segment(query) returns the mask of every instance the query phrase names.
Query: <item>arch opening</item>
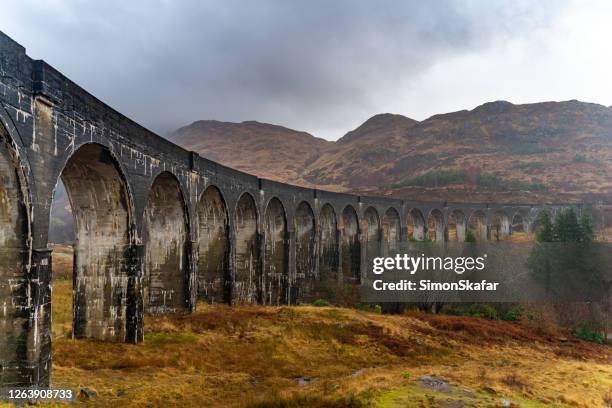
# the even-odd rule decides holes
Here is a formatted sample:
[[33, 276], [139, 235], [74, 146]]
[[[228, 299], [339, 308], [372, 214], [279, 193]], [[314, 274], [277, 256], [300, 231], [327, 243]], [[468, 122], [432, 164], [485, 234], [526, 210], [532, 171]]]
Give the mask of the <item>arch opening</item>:
[[309, 299], [312, 297], [313, 291], [317, 278], [315, 274], [316, 264], [315, 218], [311, 206], [306, 202], [301, 202], [297, 207], [294, 218], [294, 224], [296, 239], [296, 283], [293, 297], [295, 301]]
[[22, 373], [17, 368], [24, 356], [22, 351], [27, 349], [27, 334], [28, 316], [22, 311], [27, 309], [27, 295], [28, 283], [26, 279], [26, 266], [28, 262], [28, 242], [29, 226], [27, 206], [27, 194], [25, 190], [24, 178], [19, 166], [18, 156], [11, 144], [10, 136], [0, 122], [0, 301], [3, 306], [3, 313], [0, 313], [0, 329], [3, 333], [0, 337], [0, 365], [2, 369], [0, 375], [3, 383], [20, 382]]
[[219, 189], [214, 186], [209, 186], [201, 196], [197, 209], [199, 234], [198, 251], [198, 297], [211, 303], [231, 303], [232, 293], [232, 284], [229, 265], [230, 245], [229, 238], [229, 219], [226, 204]]
[[183, 195], [178, 181], [170, 172], [164, 172], [156, 177], [149, 191], [147, 203], [144, 214], [145, 267], [148, 313], [164, 313], [181, 311], [188, 308], [187, 286], [188, 282], [187, 246], [188, 242], [188, 218]]
[[342, 213], [340, 228], [341, 235], [342, 267], [342, 273], [345, 281], [349, 283], [358, 283], [360, 280], [360, 264], [361, 250], [359, 238], [359, 224], [357, 214], [355, 210], [352, 206], [348, 205], [344, 209]]
[[264, 237], [264, 251], [262, 285], [262, 300], [264, 304], [278, 305], [291, 303], [290, 294], [291, 287], [288, 274], [287, 233], [286, 217], [284, 207], [278, 198], [272, 198], [267, 205], [264, 215], [263, 229]]
[[527, 215], [525, 213], [518, 211], [520, 212], [515, 213], [512, 219], [511, 226], [511, 237], [513, 241], [529, 241], [533, 239], [533, 234], [530, 234]]
[[499, 211], [494, 213], [491, 219], [491, 238], [496, 241], [507, 240], [511, 233], [511, 225], [509, 217], [504, 213]]
[[319, 218], [319, 240], [320, 244], [319, 253], [319, 278], [321, 290], [317, 290], [317, 296], [329, 299], [333, 298], [333, 291], [330, 289], [337, 287], [338, 280], [339, 252], [338, 247], [338, 228], [336, 215], [333, 207], [329, 204], [324, 204], [320, 211]]
[[470, 216], [468, 224], [468, 236], [466, 240], [470, 241], [474, 241], [478, 242], [487, 240], [487, 228], [486, 215], [481, 211], [474, 211]]
[[406, 218], [407, 228], [407, 236], [409, 240], [416, 241], [423, 241], [425, 238], [425, 221], [423, 215], [419, 209], [413, 208], [408, 213]]
[[428, 215], [427, 220], [427, 239], [432, 242], [440, 243], [445, 241], [445, 236], [444, 217], [441, 211], [437, 209], [432, 209]]
[[451, 241], [461, 242], [465, 242], [466, 238], [466, 228], [467, 228], [465, 215], [462, 211], [458, 210], [454, 210], [449, 214], [448, 221], [448, 240]]
[[398, 248], [400, 240], [400, 220], [398, 212], [393, 208], [389, 208], [385, 213], [383, 220], [383, 254], [386, 256], [391, 253], [395, 252]]
[[363, 234], [363, 244], [365, 245], [366, 259], [370, 259], [380, 255], [381, 233], [381, 228], [380, 219], [377, 211], [372, 207], [368, 207], [365, 212], [361, 220], [361, 230]]
[[[132, 222], [132, 209], [127, 187], [118, 165], [107, 148], [94, 143], [81, 146], [68, 160], [58, 181], [54, 200], [68, 199], [64, 203], [72, 217], [74, 243], [72, 247], [64, 245], [56, 248], [54, 258], [64, 260], [63, 264], [58, 262], [56, 272], [63, 273], [66, 281], [55, 281], [54, 295], [64, 297], [66, 301], [55, 302], [54, 317], [55, 336], [71, 336], [75, 338], [90, 338], [113, 341], [124, 341], [126, 337], [127, 322], [129, 263]], [[69, 249], [73, 249], [72, 268], [66, 261], [70, 254]], [[52, 210], [51, 225], [55, 218]], [[55, 238], [52, 233], [49, 238]]]
[[239, 199], [236, 206], [234, 218], [234, 222], [236, 234], [235, 253], [235, 271], [234, 282], [232, 292], [232, 304], [256, 303], [258, 300], [258, 291], [260, 278], [259, 273], [259, 261], [257, 215], [257, 210], [255, 202], [252, 196], [248, 193], [243, 193]]

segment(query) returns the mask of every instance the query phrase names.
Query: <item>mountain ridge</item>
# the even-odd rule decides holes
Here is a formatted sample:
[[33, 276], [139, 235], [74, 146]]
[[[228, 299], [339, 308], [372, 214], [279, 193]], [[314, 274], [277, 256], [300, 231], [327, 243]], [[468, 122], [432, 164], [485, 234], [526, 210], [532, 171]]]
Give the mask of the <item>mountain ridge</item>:
[[169, 134], [171, 140], [212, 160], [262, 177], [303, 186], [339, 191], [397, 196], [402, 198], [462, 201], [510, 201], [529, 202], [609, 200], [612, 183], [607, 176], [612, 168], [612, 108], [576, 100], [519, 104], [499, 100], [482, 104], [472, 109], [438, 114], [421, 121], [397, 114], [383, 113], [372, 116], [334, 142], [323, 140], [308, 133], [277, 125], [251, 121], [240, 122], [196, 121]]

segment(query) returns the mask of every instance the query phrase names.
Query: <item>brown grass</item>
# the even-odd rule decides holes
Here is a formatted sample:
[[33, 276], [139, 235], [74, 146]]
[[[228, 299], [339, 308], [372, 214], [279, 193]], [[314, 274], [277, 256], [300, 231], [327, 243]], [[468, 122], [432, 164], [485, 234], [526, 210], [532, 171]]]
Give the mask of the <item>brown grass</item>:
[[[556, 334], [543, 335], [534, 329], [520, 324], [451, 316], [435, 316], [419, 313], [391, 316], [335, 307], [239, 307], [199, 304], [196, 313], [145, 317], [146, 336], [144, 344], [134, 345], [78, 340], [56, 336], [58, 323], [63, 331], [69, 322], [54, 319], [53, 370], [53, 387], [86, 387], [97, 390], [99, 396], [82, 402], [88, 406], [162, 407], [173, 406], [198, 407], [231, 406], [256, 407], [337, 407], [388, 406], [384, 397], [388, 392], [401, 392], [408, 401], [427, 401], [417, 384], [421, 375], [435, 375], [474, 390], [481, 399], [480, 389], [493, 389], [497, 395], [513, 399], [565, 401], [558, 406], [605, 406], [604, 398], [612, 386], [612, 353], [608, 347], [570, 340], [572, 353], [562, 354]], [[54, 314], [58, 308], [58, 294], [70, 292], [70, 281], [62, 280], [54, 282]], [[299, 385], [298, 378], [305, 378], [309, 385]]]
[[[431, 315], [413, 311], [403, 315], [388, 316], [351, 309], [331, 307], [232, 307], [199, 303], [196, 313], [145, 317], [145, 343], [135, 345], [70, 339], [72, 312], [71, 279], [56, 279], [53, 286], [53, 387], [96, 389], [98, 396], [81, 402], [85, 406], [160, 407], [178, 406], [189, 407], [329, 407], [346, 408], [372, 406], [441, 406], [451, 395], [438, 395], [417, 385], [421, 375], [439, 376], [463, 389], [473, 390], [469, 401], [478, 406], [496, 406], [502, 397], [537, 407], [544, 400], [556, 406], [609, 407], [612, 390], [612, 352], [610, 348], [573, 339], [568, 333], [555, 327], [543, 328], [530, 325], [457, 316]], [[300, 386], [300, 377], [309, 384]]]

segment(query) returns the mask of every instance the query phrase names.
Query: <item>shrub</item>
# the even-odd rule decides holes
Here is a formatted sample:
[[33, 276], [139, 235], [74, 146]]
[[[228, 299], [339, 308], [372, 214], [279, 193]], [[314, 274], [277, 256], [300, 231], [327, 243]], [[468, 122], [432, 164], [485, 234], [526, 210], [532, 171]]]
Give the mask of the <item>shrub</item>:
[[311, 304], [314, 306], [319, 307], [323, 307], [330, 306], [330, 302], [328, 300], [324, 299], [317, 299]]
[[497, 311], [492, 307], [488, 305], [482, 304], [472, 304], [468, 306], [461, 306], [453, 308], [446, 310], [446, 313], [453, 315], [462, 316], [483, 318], [491, 320], [497, 320]]
[[478, 304], [472, 304], [468, 309], [467, 314], [468, 316], [485, 318], [488, 319], [493, 320], [497, 319], [497, 314], [496, 310], [492, 307], [488, 305]]
[[521, 317], [523, 313], [523, 308], [521, 305], [517, 305], [512, 307], [511, 308], [501, 315], [501, 319], [507, 321], [518, 321]]
[[605, 344], [605, 337], [600, 333], [583, 327], [579, 329], [572, 331], [572, 335], [582, 340], [595, 343], [601, 344]]

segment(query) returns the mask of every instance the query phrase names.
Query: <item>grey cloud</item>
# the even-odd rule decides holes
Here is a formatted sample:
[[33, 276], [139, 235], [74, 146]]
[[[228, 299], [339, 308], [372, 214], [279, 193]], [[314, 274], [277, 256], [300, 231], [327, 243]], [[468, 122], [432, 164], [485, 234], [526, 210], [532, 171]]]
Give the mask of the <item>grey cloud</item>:
[[252, 119], [278, 123], [330, 138], [337, 138], [352, 125], [378, 112], [382, 104], [407, 89], [399, 85], [416, 79], [433, 65], [454, 56], [483, 50], [548, 25], [562, 6], [560, 2], [460, 1], [305, 1], [262, 0], [258, 1], [114, 1], [102, 2], [58, 1], [46, 3], [8, 0], [0, 17], [0, 28], [28, 48], [31, 56], [44, 59], [114, 107], [154, 130], [164, 132], [198, 119], [210, 118], [237, 121]]

